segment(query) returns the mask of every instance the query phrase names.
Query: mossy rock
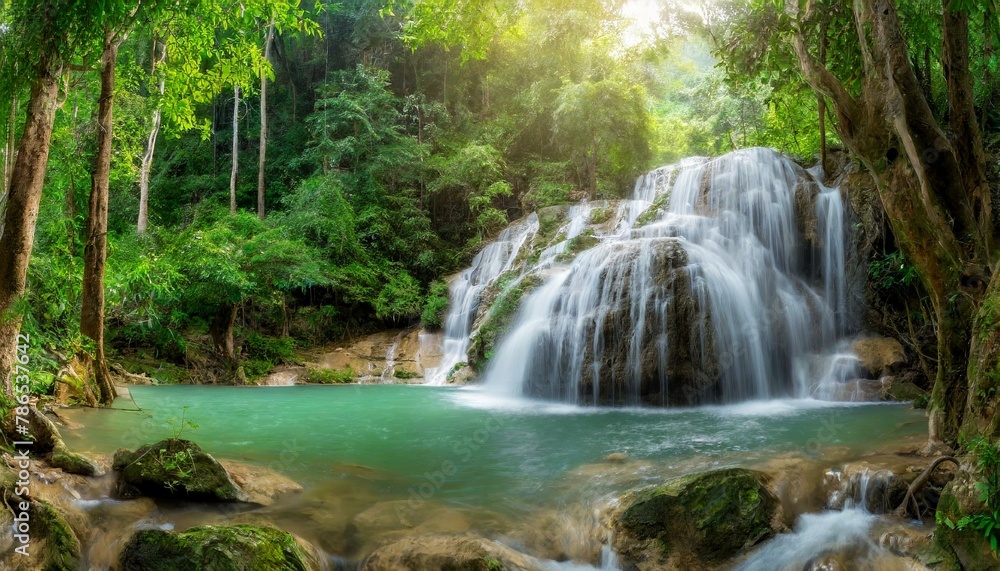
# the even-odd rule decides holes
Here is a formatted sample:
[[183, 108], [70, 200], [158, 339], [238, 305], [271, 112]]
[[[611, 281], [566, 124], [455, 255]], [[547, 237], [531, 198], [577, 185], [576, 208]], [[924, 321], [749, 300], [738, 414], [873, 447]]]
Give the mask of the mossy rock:
[[498, 543], [470, 535], [429, 535], [425, 536], [408, 537], [380, 548], [371, 554], [362, 567], [362, 571], [540, 571], [540, 567], [530, 558]]
[[[15, 494], [17, 477], [15, 472], [0, 464], [0, 490], [5, 504], [2, 508], [6, 519], [0, 519], [5, 524], [13, 523], [12, 513], [20, 513], [21, 502], [29, 503], [30, 539], [27, 557], [14, 553], [13, 548], [4, 553], [0, 555], [0, 569], [9, 569], [13, 571], [29, 570], [60, 571], [74, 571], [79, 568], [79, 562], [81, 555], [81, 544], [77, 536], [63, 514], [53, 504], [41, 499], [29, 499]], [[20, 545], [15, 539], [13, 547]]]
[[127, 499], [143, 496], [180, 499], [196, 501], [248, 501], [248, 497], [233, 481], [223, 466], [194, 443], [186, 440], [171, 438], [131, 451], [120, 448], [115, 454], [112, 467], [120, 474], [114, 491], [119, 498]]
[[476, 372], [483, 371], [501, 339], [511, 326], [519, 308], [521, 300], [543, 281], [537, 275], [529, 274], [517, 280], [511, 273], [510, 279], [506, 279], [507, 273], [499, 277], [494, 287], [501, 289], [492, 302], [487, 313], [478, 324], [478, 329], [473, 333], [467, 353], [469, 366]]
[[743, 550], [771, 536], [774, 531], [772, 525], [779, 507], [779, 501], [767, 487], [770, 477], [764, 473], [738, 468], [729, 468], [684, 477], [659, 486], [632, 493], [622, 499], [622, 508], [613, 516], [614, 546], [628, 566], [646, 563], [655, 567], [671, 561], [689, 560], [692, 556], [708, 563], [719, 563], [731, 558]]
[[99, 464], [83, 455], [70, 451], [64, 444], [60, 443], [53, 450], [50, 461], [53, 466], [59, 468], [68, 473], [86, 476], [95, 477], [104, 475], [105, 471]]
[[119, 558], [120, 571], [236, 571], [264, 570], [271, 571], [306, 571], [312, 569], [307, 555], [289, 533], [269, 527], [246, 525], [222, 526], [204, 525], [181, 533], [159, 530], [142, 530], [134, 534], [124, 548]]
[[50, 464], [68, 473], [94, 477], [101, 476], [105, 473], [103, 468], [97, 463], [83, 455], [70, 451], [65, 444], [57, 427], [46, 415], [39, 411], [34, 407], [30, 408], [31, 432], [36, 438], [35, 449], [50, 453]]
[[978, 499], [979, 492], [975, 490], [975, 480], [966, 470], [959, 470], [952, 481], [946, 485], [937, 504], [936, 519], [938, 523], [934, 531], [933, 540], [933, 547], [951, 567], [968, 571], [981, 571], [1000, 569], [1000, 562], [991, 550], [989, 543], [981, 533], [970, 529], [962, 530], [953, 529], [945, 523], [947, 519], [954, 523], [969, 514], [980, 513], [986, 509]]

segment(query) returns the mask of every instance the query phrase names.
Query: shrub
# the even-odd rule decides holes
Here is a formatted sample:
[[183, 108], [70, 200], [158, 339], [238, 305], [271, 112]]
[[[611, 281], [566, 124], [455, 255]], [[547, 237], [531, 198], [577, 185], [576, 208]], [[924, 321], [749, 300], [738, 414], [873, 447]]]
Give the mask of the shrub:
[[443, 281], [439, 280], [431, 283], [429, 289], [421, 316], [422, 325], [426, 328], [433, 329], [441, 328], [444, 324], [449, 304], [449, 291], [448, 284]]
[[346, 384], [354, 382], [355, 378], [354, 372], [348, 367], [341, 369], [323, 369], [311, 368], [307, 370], [306, 381], [310, 383], [323, 384]]

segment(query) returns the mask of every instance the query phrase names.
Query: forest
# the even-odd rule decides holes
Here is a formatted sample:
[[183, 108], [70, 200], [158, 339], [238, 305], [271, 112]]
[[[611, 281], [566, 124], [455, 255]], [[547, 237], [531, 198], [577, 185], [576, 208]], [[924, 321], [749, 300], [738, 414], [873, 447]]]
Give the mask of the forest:
[[[212, 541], [232, 544], [220, 569], [500, 569], [1000, 569], [1000, 279], [993, 279], [1000, 253], [1000, 6], [996, 0], [126, 0], [0, 0], [0, 408], [4, 437], [0, 482], [12, 518], [29, 505], [41, 549], [19, 559], [16, 518], [0, 541], [2, 569], [212, 569]], [[71, 494], [18, 487], [16, 455], [27, 439], [41, 473], [75, 474]], [[206, 506], [218, 501], [257, 506], [218, 517]], [[567, 478], [588, 490], [572, 501], [556, 483]], [[157, 499], [134, 511], [111, 500]], [[816, 538], [826, 528], [849, 530], [837, 540]], [[889, 526], [894, 548], [879, 543], [879, 526]], [[750, 421], [767, 435], [746, 441]], [[924, 537], [901, 523], [925, 523]], [[509, 464], [487, 476], [481, 466]], [[279, 444], [264, 427], [289, 436]]]

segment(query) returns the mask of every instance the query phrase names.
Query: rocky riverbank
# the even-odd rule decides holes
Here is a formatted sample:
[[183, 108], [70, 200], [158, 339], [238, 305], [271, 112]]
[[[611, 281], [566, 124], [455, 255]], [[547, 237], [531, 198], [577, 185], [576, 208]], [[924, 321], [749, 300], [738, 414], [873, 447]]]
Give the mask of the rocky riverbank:
[[[16, 489], [17, 460], [8, 454], [1, 469], [8, 502], [29, 501], [38, 526], [32, 528], [33, 556], [24, 560], [9, 550], [14, 541], [9, 520], [3, 522], [5, 555], [0, 562], [4, 569], [75, 568], [138, 569], [196, 568], [208, 561], [222, 561], [223, 569], [259, 564], [281, 569], [468, 569], [527, 569], [550, 569], [558, 560], [599, 567], [615, 554], [623, 568], [641, 570], [759, 568], [775, 545], [793, 545], [810, 569], [852, 569], [852, 561], [876, 562], [878, 569], [925, 569], [950, 561], [974, 561], [982, 547], [971, 533], [946, 530], [942, 541], [931, 541], [939, 497], [948, 498], [948, 509], [969, 503], [971, 473], [945, 462], [923, 479], [931, 460], [916, 453], [918, 442], [904, 448], [859, 456], [828, 446], [818, 455], [789, 454], [764, 462], [743, 462], [735, 451], [722, 466], [697, 461], [669, 467], [619, 454], [576, 468], [566, 475], [566, 486], [581, 490], [597, 480], [620, 492], [555, 510], [548, 506], [521, 518], [431, 499], [394, 498], [383, 491], [394, 486], [395, 476], [360, 466], [331, 465], [342, 477], [307, 489], [261, 466], [216, 460], [183, 438], [168, 440], [90, 460], [106, 473], [82, 477], [52, 465], [52, 456], [38, 457], [32, 466], [30, 493]], [[843, 517], [853, 534], [821, 538], [813, 519]], [[912, 503], [904, 500], [914, 481], [922, 480]]]

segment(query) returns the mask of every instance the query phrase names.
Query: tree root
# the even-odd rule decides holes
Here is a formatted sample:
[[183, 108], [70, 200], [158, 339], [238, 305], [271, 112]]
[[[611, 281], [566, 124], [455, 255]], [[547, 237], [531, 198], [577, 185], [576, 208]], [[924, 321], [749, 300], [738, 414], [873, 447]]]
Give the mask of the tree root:
[[952, 456], [942, 456], [935, 459], [909, 486], [906, 494], [903, 500], [893, 513], [900, 517], [906, 517], [909, 505], [912, 503], [915, 513], [918, 518], [922, 518], [923, 512], [916, 498], [916, 494], [930, 481], [930, 478], [937, 468], [944, 462], [953, 462], [957, 468], [959, 464], [958, 460]]

